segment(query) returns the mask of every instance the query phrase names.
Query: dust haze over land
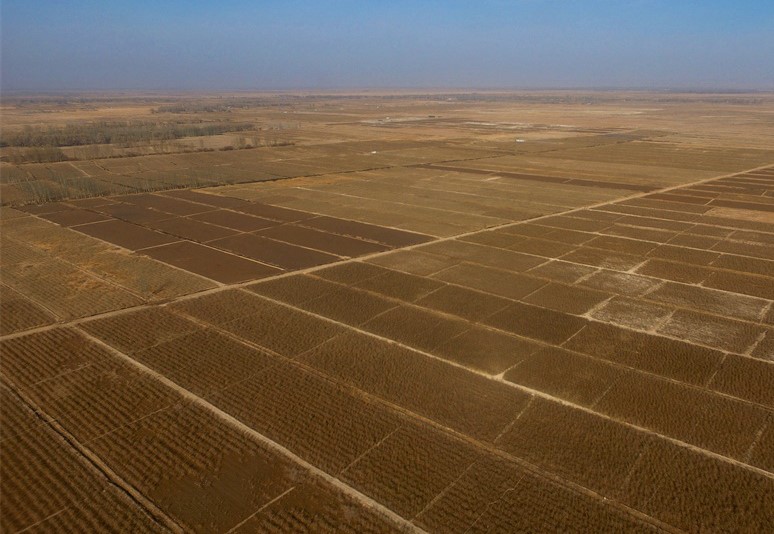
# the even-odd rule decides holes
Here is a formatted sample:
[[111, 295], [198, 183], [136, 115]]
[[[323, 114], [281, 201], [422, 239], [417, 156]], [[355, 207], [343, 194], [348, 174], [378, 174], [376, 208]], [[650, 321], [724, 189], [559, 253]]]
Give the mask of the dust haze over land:
[[770, 59], [774, 54], [774, 8], [770, 2], [684, 2], [650, 1], [544, 2], [524, 1], [502, 2], [304, 2], [261, 3], [230, 1], [214, 5], [204, 2], [109, 2], [25, 2], [9, 0], [2, 5], [2, 89], [44, 91], [102, 89], [230, 90], [239, 89], [376, 87], [499, 87], [522, 88], [567, 87], [738, 89], [774, 89]]

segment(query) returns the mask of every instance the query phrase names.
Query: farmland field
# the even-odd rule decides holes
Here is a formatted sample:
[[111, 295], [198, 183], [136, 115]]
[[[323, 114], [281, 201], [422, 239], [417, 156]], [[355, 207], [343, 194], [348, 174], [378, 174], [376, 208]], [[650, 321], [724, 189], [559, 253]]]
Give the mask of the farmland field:
[[2, 401], [0, 530], [264, 532], [543, 532], [774, 532], [774, 148], [774, 97], [766, 93], [721, 95], [648, 93], [388, 93], [228, 95], [234, 109], [212, 104], [224, 95], [86, 95], [78, 99], [3, 99], [6, 139], [90, 131], [91, 124], [143, 126], [160, 120], [190, 134], [171, 143], [87, 144], [60, 147], [63, 159], [36, 161], [46, 153], [18, 146], [0, 146], [0, 397]]

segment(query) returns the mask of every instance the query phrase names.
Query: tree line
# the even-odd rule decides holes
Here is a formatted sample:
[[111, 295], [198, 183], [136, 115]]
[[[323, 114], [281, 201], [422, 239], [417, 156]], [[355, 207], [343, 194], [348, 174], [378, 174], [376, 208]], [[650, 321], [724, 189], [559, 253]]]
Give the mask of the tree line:
[[0, 137], [0, 146], [21, 147], [58, 147], [103, 144], [125, 144], [171, 140], [187, 137], [209, 136], [253, 129], [253, 123], [233, 123], [229, 122], [215, 123], [167, 123], [143, 121], [99, 121], [80, 124], [69, 124], [63, 127], [38, 127], [28, 126], [18, 131], [4, 131]]

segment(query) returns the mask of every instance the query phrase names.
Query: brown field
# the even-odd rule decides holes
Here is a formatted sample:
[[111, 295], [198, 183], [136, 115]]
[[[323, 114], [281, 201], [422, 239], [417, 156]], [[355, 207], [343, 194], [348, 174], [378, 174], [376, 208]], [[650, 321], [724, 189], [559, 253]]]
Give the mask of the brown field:
[[[525, 93], [369, 93], [216, 95], [85, 95], [77, 99], [4, 99], [0, 176], [0, 422], [0, 531], [311, 532], [774, 532], [774, 126], [771, 94]], [[130, 140], [88, 145], [95, 130], [129, 122]], [[160, 124], [181, 134], [164, 143], [143, 140]], [[40, 145], [75, 132], [81, 145]]]

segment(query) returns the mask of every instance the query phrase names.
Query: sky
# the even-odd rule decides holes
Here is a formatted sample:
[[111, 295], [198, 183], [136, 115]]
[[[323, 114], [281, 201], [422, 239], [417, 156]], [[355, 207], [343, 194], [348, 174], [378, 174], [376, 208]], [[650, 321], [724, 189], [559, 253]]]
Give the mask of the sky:
[[210, 1], [188, 0], [2, 0], [0, 7], [0, 90], [5, 91], [133, 90], [225, 90], [387, 88], [661, 88], [716, 90], [774, 89], [774, 0], [412, 0], [230, 0]]

